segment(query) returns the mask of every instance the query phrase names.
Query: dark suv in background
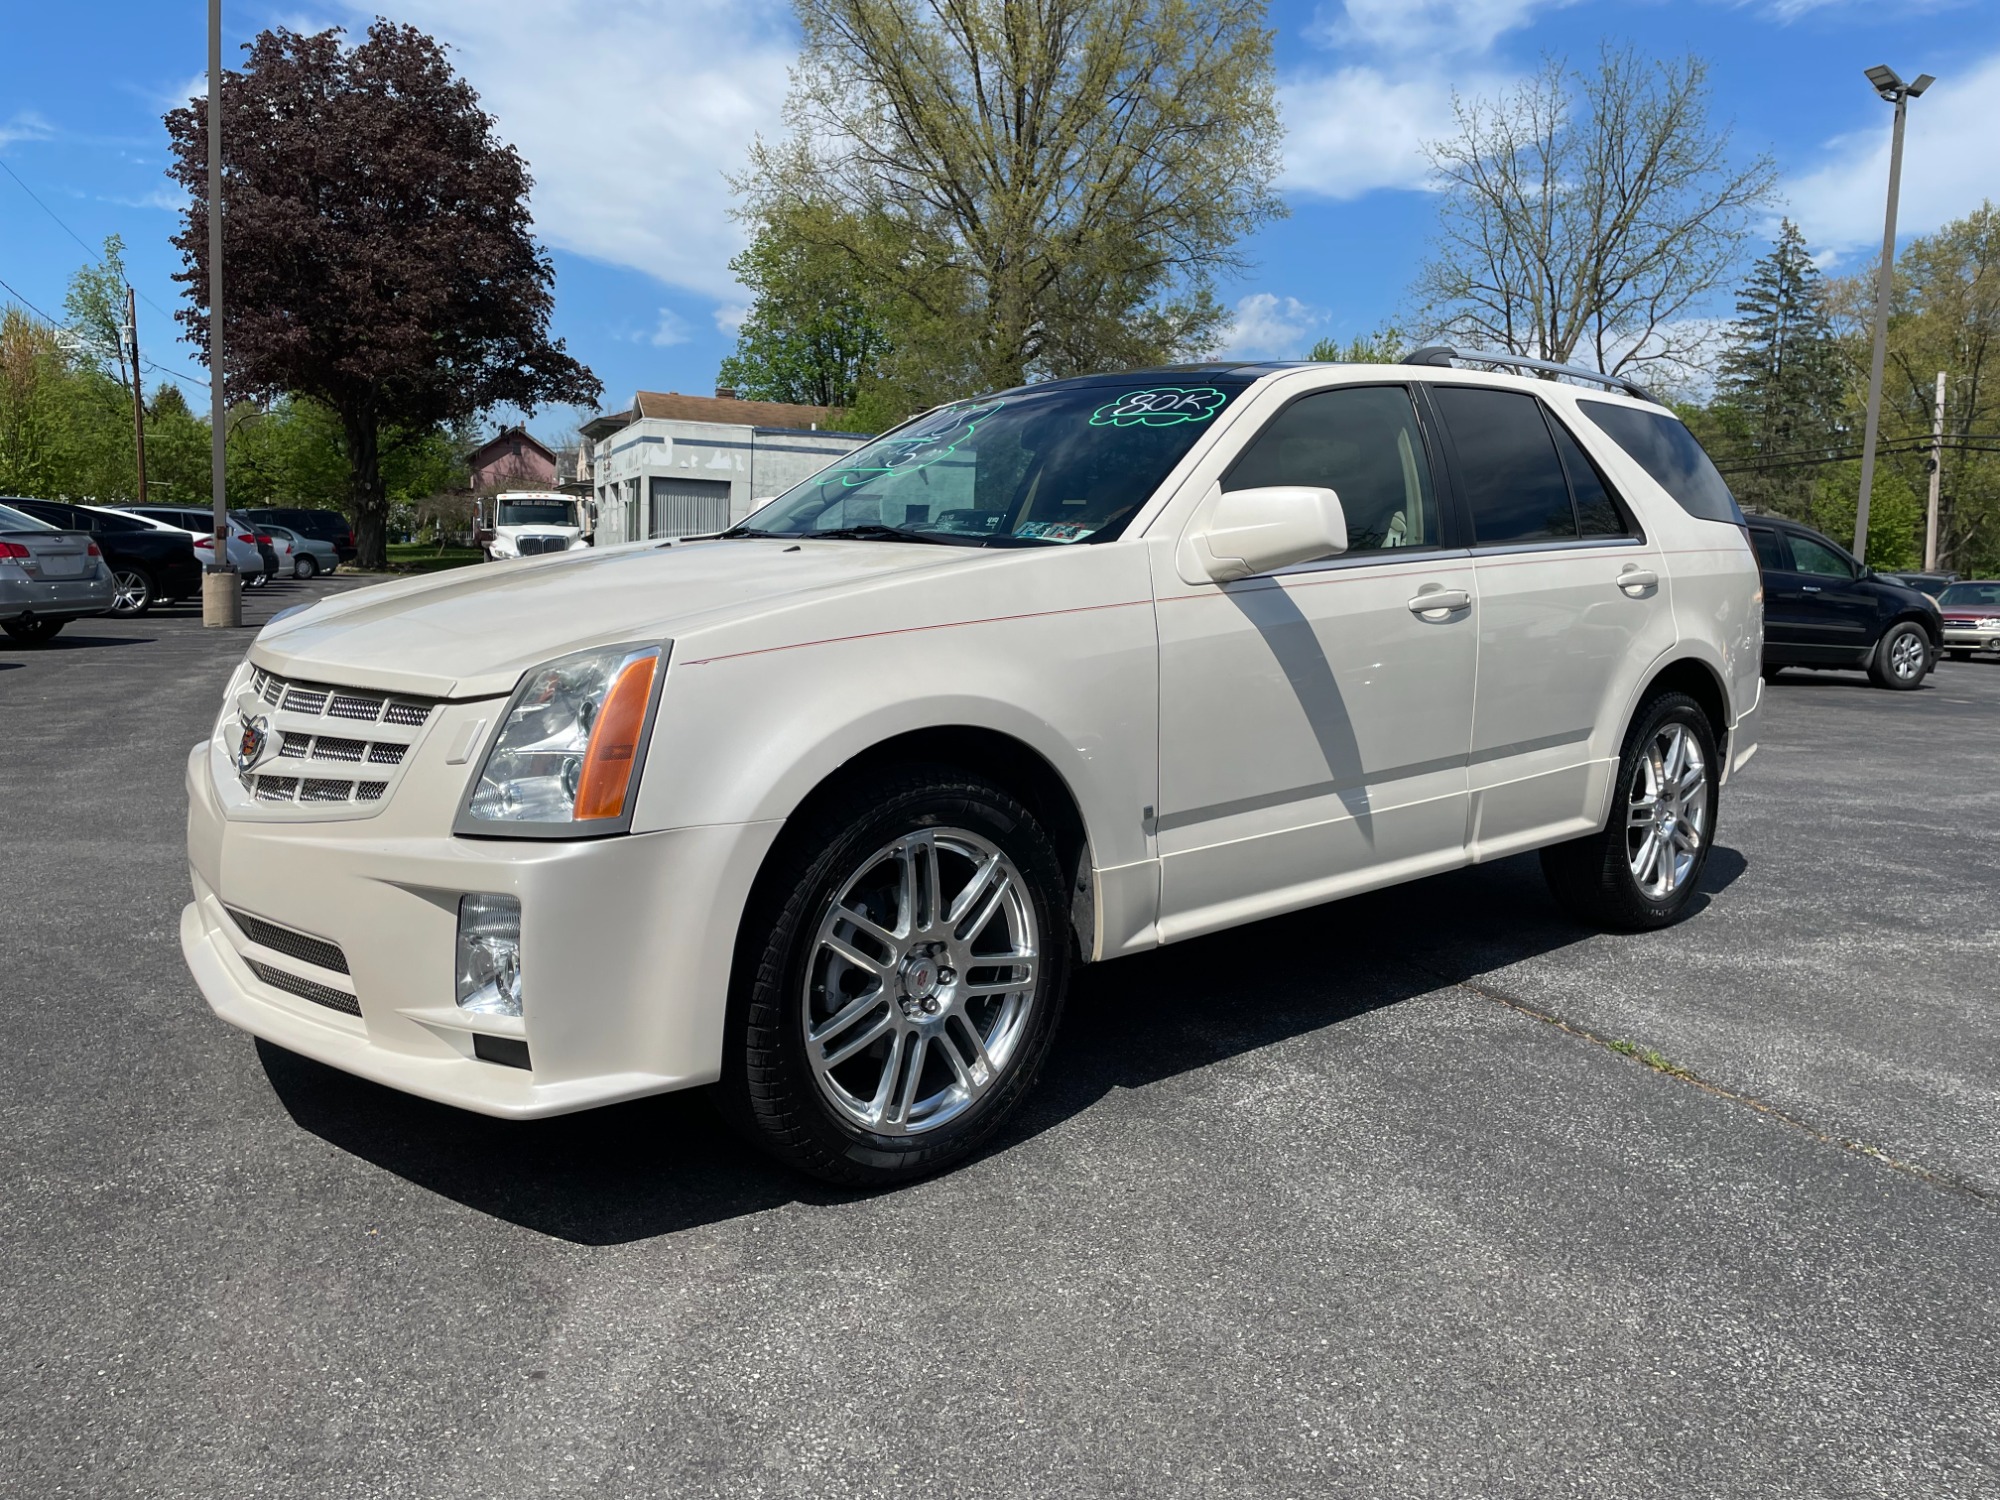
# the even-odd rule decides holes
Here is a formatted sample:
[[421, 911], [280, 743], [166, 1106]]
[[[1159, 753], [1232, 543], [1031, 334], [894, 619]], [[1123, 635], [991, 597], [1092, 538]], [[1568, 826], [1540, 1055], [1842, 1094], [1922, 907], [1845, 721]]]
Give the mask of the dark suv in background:
[[261, 507], [238, 512], [245, 518], [260, 524], [277, 524], [309, 537], [327, 542], [334, 546], [341, 563], [351, 563], [357, 552], [350, 525], [341, 513], [326, 509], [295, 507]]
[[1765, 627], [1763, 669], [1767, 682], [1785, 667], [1865, 669], [1879, 687], [1910, 690], [1920, 685], [1943, 646], [1938, 604], [1923, 592], [1865, 567], [1829, 538], [1797, 522], [1754, 514], [1745, 519], [1763, 576]]
[[153, 606], [200, 596], [202, 571], [189, 535], [156, 529], [132, 517], [91, 507], [45, 500], [9, 497], [5, 503], [25, 514], [61, 529], [87, 532], [95, 540], [118, 586], [110, 614], [128, 618], [143, 616]]

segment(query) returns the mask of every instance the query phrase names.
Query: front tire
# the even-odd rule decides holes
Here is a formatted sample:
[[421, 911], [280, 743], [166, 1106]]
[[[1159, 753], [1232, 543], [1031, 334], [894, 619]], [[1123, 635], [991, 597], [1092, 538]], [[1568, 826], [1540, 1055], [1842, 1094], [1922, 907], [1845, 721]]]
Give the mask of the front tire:
[[1616, 931], [1643, 931], [1667, 926], [1683, 918], [1695, 893], [1712, 842], [1718, 807], [1719, 758], [1712, 727], [1700, 704], [1685, 694], [1667, 693], [1645, 702], [1628, 733], [1619, 766], [1611, 814], [1605, 828], [1591, 835], [1541, 850], [1541, 863], [1551, 891], [1564, 909], [1588, 924]]
[[947, 766], [899, 767], [854, 783], [815, 809], [776, 849], [745, 914], [732, 986], [720, 1098], [726, 1112], [777, 1158], [812, 1176], [850, 1186], [889, 1186], [940, 1170], [978, 1151], [1033, 1086], [1059, 1022], [1071, 960], [1067, 889], [1053, 845], [1031, 812], [1002, 788]]
[[1929, 640], [1921, 626], [1906, 620], [1892, 625], [1882, 636], [1870, 661], [1869, 672], [1872, 681], [1879, 687], [1895, 690], [1913, 690], [1921, 685], [1932, 664]]

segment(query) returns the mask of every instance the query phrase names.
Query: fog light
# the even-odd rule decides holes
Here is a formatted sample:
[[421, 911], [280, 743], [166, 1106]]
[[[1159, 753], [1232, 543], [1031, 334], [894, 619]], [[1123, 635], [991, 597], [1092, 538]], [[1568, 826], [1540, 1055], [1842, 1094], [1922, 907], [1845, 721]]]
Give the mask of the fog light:
[[516, 897], [485, 894], [462, 895], [459, 905], [456, 953], [456, 1003], [461, 1009], [478, 1014], [519, 1017], [522, 1013], [520, 962], [520, 903]]

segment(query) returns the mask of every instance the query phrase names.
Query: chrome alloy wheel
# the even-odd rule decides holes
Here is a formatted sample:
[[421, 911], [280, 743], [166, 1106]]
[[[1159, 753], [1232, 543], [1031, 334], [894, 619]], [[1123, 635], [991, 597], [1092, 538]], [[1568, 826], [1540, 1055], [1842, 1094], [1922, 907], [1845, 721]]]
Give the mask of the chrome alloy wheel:
[[847, 879], [824, 910], [805, 977], [803, 1020], [807, 1054], [821, 1095], [843, 1118], [877, 1135], [913, 1135], [939, 1127], [961, 1115], [992, 1089], [1012, 1061], [1025, 1034], [1039, 975], [1037, 918], [1024, 878], [1007, 855], [982, 836], [960, 828], [921, 829], [876, 851]]
[[125, 570], [115, 573], [115, 590], [111, 610], [114, 615], [124, 615], [134, 613], [143, 608], [150, 600], [150, 586], [144, 575], [134, 570]]
[[1901, 634], [1890, 644], [1889, 670], [1899, 681], [1910, 682], [1922, 672], [1926, 658], [1926, 648], [1920, 633], [1914, 629]]
[[1647, 748], [1635, 776], [1628, 807], [1627, 846], [1629, 865], [1637, 885], [1650, 900], [1662, 900], [1679, 890], [1694, 866], [1706, 836], [1708, 815], [1707, 767], [1700, 744], [1684, 723], [1670, 722], [1660, 727]]

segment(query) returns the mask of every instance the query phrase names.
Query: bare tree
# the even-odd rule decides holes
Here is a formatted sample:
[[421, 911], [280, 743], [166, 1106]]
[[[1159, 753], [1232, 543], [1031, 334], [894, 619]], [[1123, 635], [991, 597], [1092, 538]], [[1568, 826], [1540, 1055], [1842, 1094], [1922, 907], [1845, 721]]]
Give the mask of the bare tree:
[[1586, 350], [1606, 373], [1697, 360], [1713, 330], [1694, 314], [1734, 269], [1757, 211], [1770, 197], [1777, 170], [1766, 154], [1741, 165], [1732, 160], [1730, 128], [1710, 121], [1707, 64], [1698, 57], [1646, 63], [1633, 51], [1604, 48], [1594, 73], [1577, 72], [1559, 57], [1499, 101], [1454, 98], [1455, 133], [1425, 147], [1443, 196], [1437, 249], [1414, 288], [1427, 324], [1444, 336], [1516, 354], [1567, 361]]

